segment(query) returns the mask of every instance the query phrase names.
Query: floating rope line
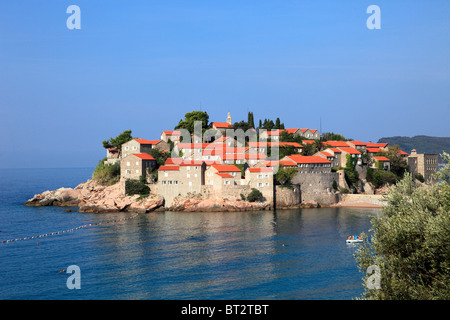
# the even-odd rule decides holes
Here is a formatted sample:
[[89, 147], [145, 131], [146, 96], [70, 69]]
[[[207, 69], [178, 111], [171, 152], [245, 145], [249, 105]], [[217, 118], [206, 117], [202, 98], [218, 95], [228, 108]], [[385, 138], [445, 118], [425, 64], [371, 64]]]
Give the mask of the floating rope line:
[[95, 226], [120, 222], [125, 221], [136, 218], [139, 215], [137, 214], [134, 215], [126, 218], [109, 220], [102, 222], [96, 223], [92, 223], [65, 230], [53, 232], [35, 236], [32, 236], [14, 239], [6, 240], [1, 241], [2, 244], [32, 239], [36, 239], [45, 237], [49, 236], [62, 234], [75, 231], [81, 229], [89, 227]]

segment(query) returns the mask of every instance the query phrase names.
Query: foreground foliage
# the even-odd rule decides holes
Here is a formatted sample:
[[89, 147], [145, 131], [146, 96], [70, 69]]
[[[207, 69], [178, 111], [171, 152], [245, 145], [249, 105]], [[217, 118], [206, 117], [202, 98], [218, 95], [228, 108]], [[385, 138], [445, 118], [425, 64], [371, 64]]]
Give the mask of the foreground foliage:
[[[419, 299], [423, 300], [436, 299], [450, 299], [450, 182], [446, 173], [449, 169], [448, 163], [439, 177], [441, 182], [427, 187], [419, 186], [409, 173], [405, 173], [404, 178], [391, 188], [386, 196], [387, 204], [383, 209], [383, 215], [373, 219], [373, 237], [364, 236], [364, 241], [355, 254], [360, 270], [365, 273], [368, 267], [372, 265], [378, 266], [380, 271], [380, 289], [369, 289], [371, 275], [367, 275], [364, 279], [365, 291], [363, 297], [370, 299]], [[447, 154], [447, 161], [450, 160]]]

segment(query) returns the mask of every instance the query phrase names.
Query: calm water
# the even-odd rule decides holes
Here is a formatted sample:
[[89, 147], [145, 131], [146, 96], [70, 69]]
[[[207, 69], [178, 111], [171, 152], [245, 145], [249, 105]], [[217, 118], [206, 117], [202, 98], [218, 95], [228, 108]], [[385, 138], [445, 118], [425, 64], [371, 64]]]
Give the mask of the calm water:
[[[84, 228], [73, 232], [0, 245], [0, 299], [351, 299], [362, 294], [361, 274], [358, 270], [353, 255], [355, 247], [344, 243], [347, 236], [369, 230], [371, 217], [380, 212], [374, 209], [323, 208], [319, 209], [225, 213], [183, 213], [163, 212], [139, 215], [127, 221]], [[63, 207], [30, 208], [22, 204], [36, 193], [61, 187], [73, 187], [89, 178], [93, 168], [81, 169], [0, 169], [0, 241], [69, 229], [77, 226], [131, 216], [125, 213], [105, 214], [67, 213]], [[66, 285], [68, 274], [58, 271], [77, 264], [81, 270], [81, 290], [69, 290]]]

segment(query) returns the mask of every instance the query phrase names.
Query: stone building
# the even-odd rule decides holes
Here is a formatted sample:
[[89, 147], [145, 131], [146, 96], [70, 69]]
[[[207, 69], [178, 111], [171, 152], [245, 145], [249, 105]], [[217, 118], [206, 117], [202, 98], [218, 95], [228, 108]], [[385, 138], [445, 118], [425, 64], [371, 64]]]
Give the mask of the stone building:
[[161, 140], [162, 140], [168, 143], [170, 141], [174, 142], [178, 142], [180, 140], [180, 136], [181, 132], [177, 130], [175, 131], [163, 131], [161, 135]]
[[162, 140], [155, 140], [137, 139], [133, 139], [123, 144], [122, 145], [122, 158], [128, 156], [129, 154], [144, 153], [149, 153], [153, 148], [157, 148], [162, 151], [170, 151], [170, 145], [166, 142]]
[[410, 172], [414, 174], [418, 173], [422, 175], [427, 183], [428, 183], [432, 177], [438, 170], [438, 154], [419, 154], [416, 149], [413, 149], [408, 157], [408, 164]]
[[377, 168], [385, 170], [390, 171], [390, 160], [387, 158], [383, 156], [375, 156], [373, 157], [374, 161], [372, 165], [373, 168]]
[[137, 154], [129, 154], [121, 159], [121, 165], [120, 169], [121, 173], [121, 180], [135, 179], [139, 179], [142, 175], [145, 179], [146, 178], [148, 170], [151, 170], [156, 167], [156, 160], [150, 155], [146, 153], [141, 153]]

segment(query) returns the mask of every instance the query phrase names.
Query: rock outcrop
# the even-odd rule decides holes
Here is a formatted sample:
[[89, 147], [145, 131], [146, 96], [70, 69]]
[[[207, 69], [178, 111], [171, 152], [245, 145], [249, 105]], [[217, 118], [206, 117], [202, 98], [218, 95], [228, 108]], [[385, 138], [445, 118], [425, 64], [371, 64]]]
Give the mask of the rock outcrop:
[[185, 211], [189, 212], [202, 211], [239, 211], [262, 210], [269, 210], [273, 208], [272, 203], [268, 202], [248, 202], [236, 197], [211, 197], [205, 198], [200, 194], [192, 194], [184, 196], [175, 197], [170, 206], [166, 210], [173, 211]]
[[163, 206], [164, 202], [163, 197], [151, 195], [140, 199], [138, 195], [130, 196], [123, 195], [119, 183], [109, 186], [103, 186], [90, 179], [86, 182], [81, 184], [74, 188], [62, 188], [52, 191], [46, 191], [36, 195], [25, 203], [26, 206], [78, 206], [78, 212], [92, 212], [96, 213], [113, 212], [119, 212], [121, 211], [143, 213], [153, 211]]

